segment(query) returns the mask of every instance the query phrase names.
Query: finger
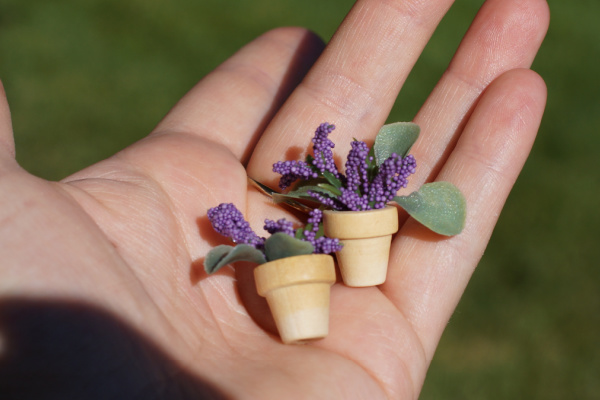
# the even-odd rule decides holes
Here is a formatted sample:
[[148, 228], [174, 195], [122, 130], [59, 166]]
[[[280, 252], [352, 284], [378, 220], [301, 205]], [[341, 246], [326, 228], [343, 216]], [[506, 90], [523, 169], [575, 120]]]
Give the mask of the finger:
[[281, 28], [266, 33], [247, 45], [203, 79], [173, 108], [155, 130], [155, 134], [167, 132], [183, 132], [195, 134], [226, 146], [240, 159], [245, 160], [253, 144], [280, 105], [305, 74], [322, 50], [322, 41], [313, 34], [301, 28]]
[[412, 324], [421, 339], [427, 356], [431, 359], [440, 336], [486, 246], [503, 205], [529, 153], [539, 126], [546, 100], [546, 88], [541, 78], [530, 70], [521, 69], [508, 72], [493, 82], [483, 95], [465, 127], [462, 135], [436, 180], [445, 180], [455, 183], [467, 198], [467, 218], [465, 228], [461, 234], [451, 238], [443, 238], [431, 232], [413, 220], [409, 220], [403, 227], [392, 246], [388, 281], [381, 289], [397, 306]]
[[14, 162], [15, 152], [14, 140], [12, 126], [10, 111], [5, 91], [2, 82], [0, 82], [0, 160], [3, 164], [6, 162]]
[[415, 189], [438, 172], [454, 144], [470, 111], [480, 95], [490, 82], [503, 73], [514, 68], [529, 68], [541, 44], [548, 27], [549, 19], [548, 7], [545, 0], [488, 0], [480, 10], [460, 45], [447, 70], [415, 118], [415, 122], [420, 125], [422, 133], [412, 151], [418, 161], [417, 173], [411, 178], [409, 190]]
[[359, 0], [350, 12], [315, 65], [302, 83], [290, 97], [261, 138], [248, 166], [249, 175], [264, 181], [275, 181], [270, 166], [281, 158], [290, 148], [304, 151], [317, 126], [326, 121], [334, 124], [338, 127], [332, 137], [338, 145], [340, 154], [345, 154], [350, 147], [350, 137], [361, 139], [372, 138], [385, 120], [404, 81], [438, 23], [453, 1], [449, 0], [422, 1], [418, 0], [392, 1]]

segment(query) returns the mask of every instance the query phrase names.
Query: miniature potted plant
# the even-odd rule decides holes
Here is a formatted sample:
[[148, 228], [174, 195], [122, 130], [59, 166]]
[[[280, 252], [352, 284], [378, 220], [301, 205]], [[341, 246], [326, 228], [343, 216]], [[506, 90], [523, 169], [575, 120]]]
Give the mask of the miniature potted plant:
[[466, 211], [465, 199], [460, 191], [449, 182], [437, 182], [425, 184], [418, 190], [406, 196], [397, 196], [398, 190], [407, 186], [409, 176], [416, 171], [416, 160], [409, 152], [420, 131], [418, 125], [408, 122], [400, 122], [383, 126], [377, 135], [371, 148], [364, 142], [354, 139], [345, 166], [345, 174], [340, 173], [334, 161], [332, 149], [336, 146], [327, 136], [335, 129], [334, 125], [324, 123], [319, 126], [313, 138], [313, 154], [306, 157], [305, 161], [281, 161], [273, 164], [273, 171], [281, 175], [279, 186], [282, 190], [292, 187], [287, 193], [272, 194], [275, 202], [285, 202], [292, 198], [315, 203], [324, 210], [324, 232], [327, 236], [339, 238], [344, 247], [336, 253], [344, 283], [349, 286], [358, 287], [378, 285], [385, 282], [392, 236], [398, 229], [397, 208], [389, 204], [393, 202], [403, 208], [415, 219], [433, 231], [448, 236], [460, 233], [463, 229]]
[[272, 235], [266, 239], [257, 235], [252, 229], [241, 213], [233, 204], [224, 203], [209, 210], [208, 217], [215, 231], [231, 239], [236, 246], [222, 245], [213, 248], [206, 257], [204, 264], [206, 272], [210, 274], [224, 266], [237, 261], [249, 261], [260, 265], [254, 271], [257, 290], [260, 295], [266, 298], [283, 343], [298, 343], [311, 339], [323, 338], [328, 334], [330, 289], [336, 279], [334, 263], [330, 254], [341, 249], [341, 245], [338, 240], [323, 236], [322, 211], [318, 209], [310, 211], [307, 226], [294, 229], [292, 223], [284, 219], [276, 221], [266, 219], [264, 229]]

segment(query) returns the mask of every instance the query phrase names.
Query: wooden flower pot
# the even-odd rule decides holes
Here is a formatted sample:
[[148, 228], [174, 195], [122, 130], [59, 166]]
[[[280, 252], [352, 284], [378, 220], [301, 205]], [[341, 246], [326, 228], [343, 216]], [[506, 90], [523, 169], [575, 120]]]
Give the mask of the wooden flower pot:
[[316, 254], [312, 254], [284, 258], [266, 263], [257, 267], [254, 271], [257, 290], [260, 295], [266, 298], [283, 343], [300, 343], [308, 340], [322, 338], [328, 334], [329, 328], [329, 316], [330, 288], [336, 280], [334, 262], [330, 255]]
[[398, 231], [398, 213], [396, 208], [392, 206], [386, 206], [385, 208], [365, 211], [324, 211], [324, 232], [326, 236], [339, 239], [344, 247], [336, 255], [344, 283], [348, 286], [357, 287], [375, 286], [383, 283], [386, 279], [392, 235]]

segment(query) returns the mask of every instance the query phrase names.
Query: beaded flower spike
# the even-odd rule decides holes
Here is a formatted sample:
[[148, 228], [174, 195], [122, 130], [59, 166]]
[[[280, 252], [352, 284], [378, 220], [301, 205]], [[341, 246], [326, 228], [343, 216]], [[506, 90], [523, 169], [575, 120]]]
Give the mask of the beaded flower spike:
[[318, 127], [312, 140], [314, 156], [307, 157], [306, 161], [281, 161], [274, 164], [273, 171], [281, 175], [279, 186], [282, 190], [288, 187], [297, 180], [306, 180], [323, 178], [327, 181], [312, 187], [302, 186], [302, 191], [296, 190], [288, 195], [297, 195], [302, 198], [304, 194], [328, 208], [340, 211], [358, 211], [383, 208], [387, 203], [393, 199], [399, 189], [407, 186], [409, 176], [416, 171], [416, 159], [411, 155], [403, 156], [393, 153], [380, 165], [376, 165], [375, 156], [364, 141], [353, 140], [345, 166], [345, 175], [339, 172], [334, 162], [332, 149], [336, 145], [327, 137], [336, 127], [327, 123], [323, 123]]
[[241, 212], [232, 203], [223, 203], [208, 210], [208, 217], [215, 231], [231, 240], [236, 246], [220, 245], [212, 249], [205, 259], [204, 265], [207, 273], [213, 273], [225, 265], [238, 261], [248, 261], [260, 264], [291, 256], [311, 254], [329, 254], [340, 250], [342, 246], [337, 239], [324, 236], [322, 222], [323, 212], [319, 209], [312, 210], [309, 214], [307, 225], [294, 229], [292, 222], [285, 219], [273, 220], [265, 219], [264, 228], [271, 236], [267, 238], [261, 237], [253, 231]]
[[306, 157], [305, 161], [278, 161], [273, 166], [273, 171], [281, 175], [278, 186], [283, 190], [291, 188], [287, 193], [273, 194], [275, 202], [283, 202], [289, 199], [298, 199], [316, 202], [324, 209], [340, 211], [364, 211], [383, 208], [389, 203], [393, 201], [402, 207], [413, 217], [431, 230], [444, 235], [454, 235], [460, 232], [464, 225], [466, 209], [464, 198], [455, 186], [447, 182], [434, 182], [423, 185], [420, 190], [405, 196], [397, 196], [397, 191], [408, 186], [408, 178], [415, 173], [417, 164], [414, 156], [408, 153], [419, 134], [420, 128], [415, 123], [403, 122], [386, 125], [379, 131], [371, 148], [363, 141], [353, 140], [345, 165], [345, 174], [341, 173], [334, 162], [332, 149], [336, 146], [328, 137], [334, 130], [335, 126], [326, 122], [318, 127], [312, 140], [313, 146], [313, 154]]

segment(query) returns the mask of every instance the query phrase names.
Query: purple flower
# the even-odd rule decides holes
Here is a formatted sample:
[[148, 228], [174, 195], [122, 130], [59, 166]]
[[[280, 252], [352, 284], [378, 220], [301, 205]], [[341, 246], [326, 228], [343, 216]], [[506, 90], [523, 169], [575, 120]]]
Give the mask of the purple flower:
[[[348, 155], [345, 167], [346, 178], [347, 182], [346, 187], [349, 191], [354, 191], [362, 189], [365, 190], [368, 186], [368, 173], [367, 169], [368, 167], [367, 160], [369, 149], [366, 143], [356, 140], [351, 143], [351, 149]], [[360, 188], [362, 182], [364, 186]]]
[[408, 181], [408, 177], [416, 172], [416, 161], [413, 155], [409, 155], [403, 158], [394, 153], [390, 157], [383, 162], [379, 167], [379, 171], [370, 186], [368, 194], [370, 202], [375, 209], [382, 208], [390, 201], [394, 198], [399, 189], [407, 187]]
[[[280, 161], [273, 164], [272, 171], [281, 175], [279, 186], [283, 191], [298, 179], [306, 180], [319, 177], [319, 173], [328, 172], [339, 178], [341, 174], [338, 171], [333, 158], [333, 153], [331, 149], [335, 147], [334, 143], [328, 139], [328, 134], [334, 130], [335, 126], [328, 123], [322, 123], [317, 129], [312, 140], [313, 144], [313, 153], [314, 157], [309, 157], [306, 162], [302, 161]], [[307, 162], [312, 164], [310, 166]]]
[[312, 138], [314, 159], [312, 163], [321, 173], [327, 171], [338, 177], [339, 173], [333, 159], [333, 154], [332, 150], [336, 145], [327, 137], [336, 127], [326, 122], [320, 125], [315, 132], [315, 136]]
[[369, 182], [368, 175], [368, 164], [367, 160], [369, 149], [363, 142], [354, 141], [346, 165], [346, 186], [339, 189], [342, 194], [335, 199], [344, 205], [342, 209], [356, 211], [382, 208], [395, 197], [399, 189], [407, 186], [409, 176], [416, 171], [416, 161], [412, 155], [403, 158], [394, 153], [379, 166], [375, 169], [376, 173], [373, 179]]
[[312, 243], [315, 249], [313, 253], [320, 254], [329, 254], [337, 252], [341, 250], [343, 246], [337, 238], [331, 238], [322, 236], [316, 239]]
[[357, 211], [382, 208], [395, 197], [399, 189], [407, 186], [409, 176], [415, 173], [416, 162], [413, 156], [409, 155], [404, 158], [394, 153], [379, 165], [375, 165], [374, 156], [369, 156], [370, 150], [365, 142], [354, 140], [351, 144], [351, 149], [347, 157], [345, 168], [345, 175], [338, 171], [334, 161], [332, 149], [336, 146], [327, 136], [336, 128], [325, 121], [318, 127], [312, 140], [314, 157], [308, 155], [306, 162], [298, 161], [288, 161], [275, 163], [272, 170], [282, 175], [279, 185], [282, 189], [288, 188], [296, 179], [317, 179], [313, 185], [305, 187], [303, 192], [294, 193], [302, 198], [310, 197], [327, 208], [340, 211], [350, 210]]
[[307, 226], [303, 233], [305, 240], [311, 242], [314, 246], [314, 239], [315, 241], [320, 226], [319, 225], [321, 221], [322, 217], [322, 211], [319, 209], [314, 209], [309, 212], [309, 217], [307, 221]]
[[218, 206], [208, 210], [208, 217], [215, 231], [222, 235], [230, 238], [234, 243], [245, 244], [258, 248], [262, 247], [265, 239], [260, 237], [253, 232], [249, 224], [244, 218], [241, 212], [231, 203], [223, 203]]
[[337, 199], [343, 206], [339, 208], [342, 210], [359, 211], [366, 210], [370, 209], [368, 195], [366, 194], [361, 195], [357, 193], [346, 188], [339, 188], [342, 193]]
[[317, 178], [318, 174], [306, 163], [302, 161], [279, 161], [273, 165], [273, 171], [282, 175], [279, 182], [279, 186], [282, 190], [285, 189], [298, 179], [306, 180], [312, 178]]
[[321, 209], [313, 209], [309, 214], [306, 228], [303, 233], [305, 240], [311, 243], [314, 248], [314, 253], [319, 254], [329, 254], [341, 250], [342, 246], [337, 238], [330, 238], [320, 235], [319, 234], [323, 214]]
[[332, 209], [337, 210], [342, 210], [343, 206], [337, 198], [331, 197], [321, 193], [313, 191], [308, 191], [307, 194], [321, 204]]
[[264, 228], [268, 233], [273, 234], [279, 232], [287, 233], [290, 237], [295, 235], [295, 231], [293, 227], [293, 223], [282, 218], [277, 221], [274, 221], [269, 219], [265, 219], [265, 223]]
[[[208, 217], [215, 231], [224, 236], [231, 238], [235, 243], [251, 245], [259, 250], [264, 252], [264, 244], [266, 239], [258, 236], [252, 230], [240, 211], [232, 203], [223, 203], [218, 206], [208, 210]], [[302, 240], [309, 242], [313, 245], [315, 254], [328, 254], [339, 250], [342, 246], [337, 239], [328, 238], [321, 235], [321, 230], [322, 210], [316, 209], [310, 212], [306, 227], [302, 233]], [[271, 234], [282, 232], [292, 237], [296, 237], [296, 232], [293, 227], [293, 223], [284, 219], [280, 219], [276, 221], [265, 219], [264, 229]]]

